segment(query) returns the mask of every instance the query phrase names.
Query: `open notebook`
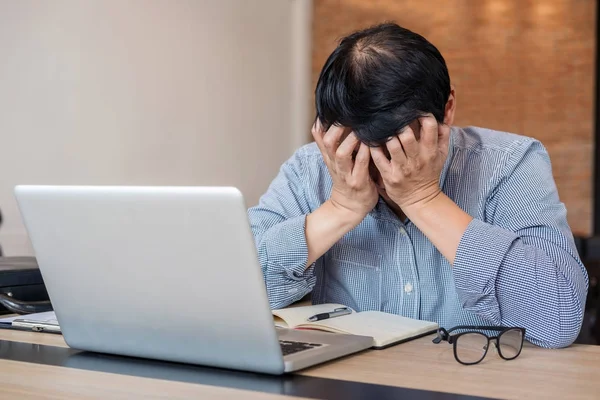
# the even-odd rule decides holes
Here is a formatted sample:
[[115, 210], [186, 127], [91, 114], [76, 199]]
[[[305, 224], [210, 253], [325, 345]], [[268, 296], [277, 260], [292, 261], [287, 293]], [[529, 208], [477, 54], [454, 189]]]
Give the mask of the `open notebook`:
[[284, 328], [303, 329], [312, 329], [336, 333], [370, 336], [374, 339], [373, 348], [380, 349], [426, 335], [435, 332], [438, 328], [438, 323], [419, 320], [377, 311], [352, 312], [351, 314], [322, 320], [314, 322], [307, 322], [308, 318], [316, 314], [329, 312], [345, 306], [338, 304], [321, 304], [317, 305], [284, 308], [272, 311], [276, 326]]
[[25, 315], [19, 315], [10, 317], [0, 318], [0, 328], [27, 330], [38, 332], [61, 333], [61, 331], [54, 311], [47, 311], [49, 312], [44, 312]]

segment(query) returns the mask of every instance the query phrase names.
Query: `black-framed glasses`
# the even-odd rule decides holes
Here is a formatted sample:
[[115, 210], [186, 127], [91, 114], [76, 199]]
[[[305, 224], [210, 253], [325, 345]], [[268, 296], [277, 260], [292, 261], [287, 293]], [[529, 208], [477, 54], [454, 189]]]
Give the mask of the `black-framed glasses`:
[[[481, 362], [485, 357], [489, 348], [490, 342], [493, 342], [497, 349], [500, 357], [506, 360], [512, 360], [516, 358], [520, 355], [523, 345], [525, 334], [525, 328], [515, 327], [481, 326], [457, 326], [447, 330], [443, 328], [439, 328], [437, 333], [438, 335], [432, 342], [437, 344], [444, 340], [453, 345], [453, 349], [455, 358], [459, 363], [466, 365], [472, 365]], [[491, 336], [485, 333], [486, 332], [499, 332], [496, 336]], [[459, 333], [451, 334], [454, 331], [460, 331]]]

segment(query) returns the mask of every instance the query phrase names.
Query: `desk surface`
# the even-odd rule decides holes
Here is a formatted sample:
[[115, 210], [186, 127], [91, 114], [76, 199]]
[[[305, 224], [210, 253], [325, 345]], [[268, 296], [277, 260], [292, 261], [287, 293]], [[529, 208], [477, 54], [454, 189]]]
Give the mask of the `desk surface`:
[[[430, 336], [383, 350], [371, 350], [301, 371], [297, 374], [306, 377], [324, 378], [389, 386], [485, 397], [506, 398], [596, 398], [600, 392], [600, 346], [574, 345], [566, 349], [548, 350], [527, 345], [518, 359], [511, 361], [503, 361], [492, 350], [481, 364], [472, 366], [460, 366], [454, 359], [451, 345], [444, 343], [434, 345]], [[87, 369], [67, 368], [42, 362], [27, 362], [10, 360], [5, 357], [0, 360], [0, 391], [27, 397], [37, 397], [41, 394], [51, 397], [70, 398], [92, 398], [97, 397], [130, 398], [134, 395], [152, 398], [159, 397], [177, 398], [201, 395], [213, 398], [236, 398], [243, 394], [244, 398], [290, 398], [286, 396], [209, 385], [102, 372]], [[65, 343], [60, 335], [7, 330], [0, 330], [0, 338], [5, 347], [24, 346], [31, 349], [36, 347], [24, 343], [38, 344], [47, 349], [67, 352]]]

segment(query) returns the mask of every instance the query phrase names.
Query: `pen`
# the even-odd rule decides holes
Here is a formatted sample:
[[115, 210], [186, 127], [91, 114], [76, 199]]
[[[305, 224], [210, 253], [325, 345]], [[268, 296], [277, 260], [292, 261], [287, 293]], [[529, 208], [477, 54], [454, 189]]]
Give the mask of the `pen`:
[[347, 315], [352, 313], [352, 310], [347, 307], [342, 307], [344, 308], [337, 308], [335, 309], [331, 312], [316, 314], [316, 315], [310, 317], [307, 321], [312, 322], [340, 316]]

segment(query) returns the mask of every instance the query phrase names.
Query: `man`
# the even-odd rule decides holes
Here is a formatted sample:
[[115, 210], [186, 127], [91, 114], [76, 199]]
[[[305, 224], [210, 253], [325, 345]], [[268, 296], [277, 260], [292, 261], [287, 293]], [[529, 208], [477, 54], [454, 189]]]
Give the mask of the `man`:
[[315, 142], [300, 149], [284, 165], [257, 206], [248, 210], [271, 306], [281, 309], [311, 292], [313, 303], [341, 303], [358, 310], [376, 310], [437, 322], [448, 329], [457, 325], [496, 325], [525, 327], [527, 340], [542, 347], [564, 347], [575, 341], [581, 327], [588, 284], [587, 274], [577, 254], [564, 207], [558, 197], [547, 152], [539, 142], [531, 138], [479, 128], [452, 128], [457, 100], [442, 54], [426, 39], [395, 24], [385, 24], [352, 34], [343, 39], [324, 65], [316, 90], [317, 119], [312, 131]]

